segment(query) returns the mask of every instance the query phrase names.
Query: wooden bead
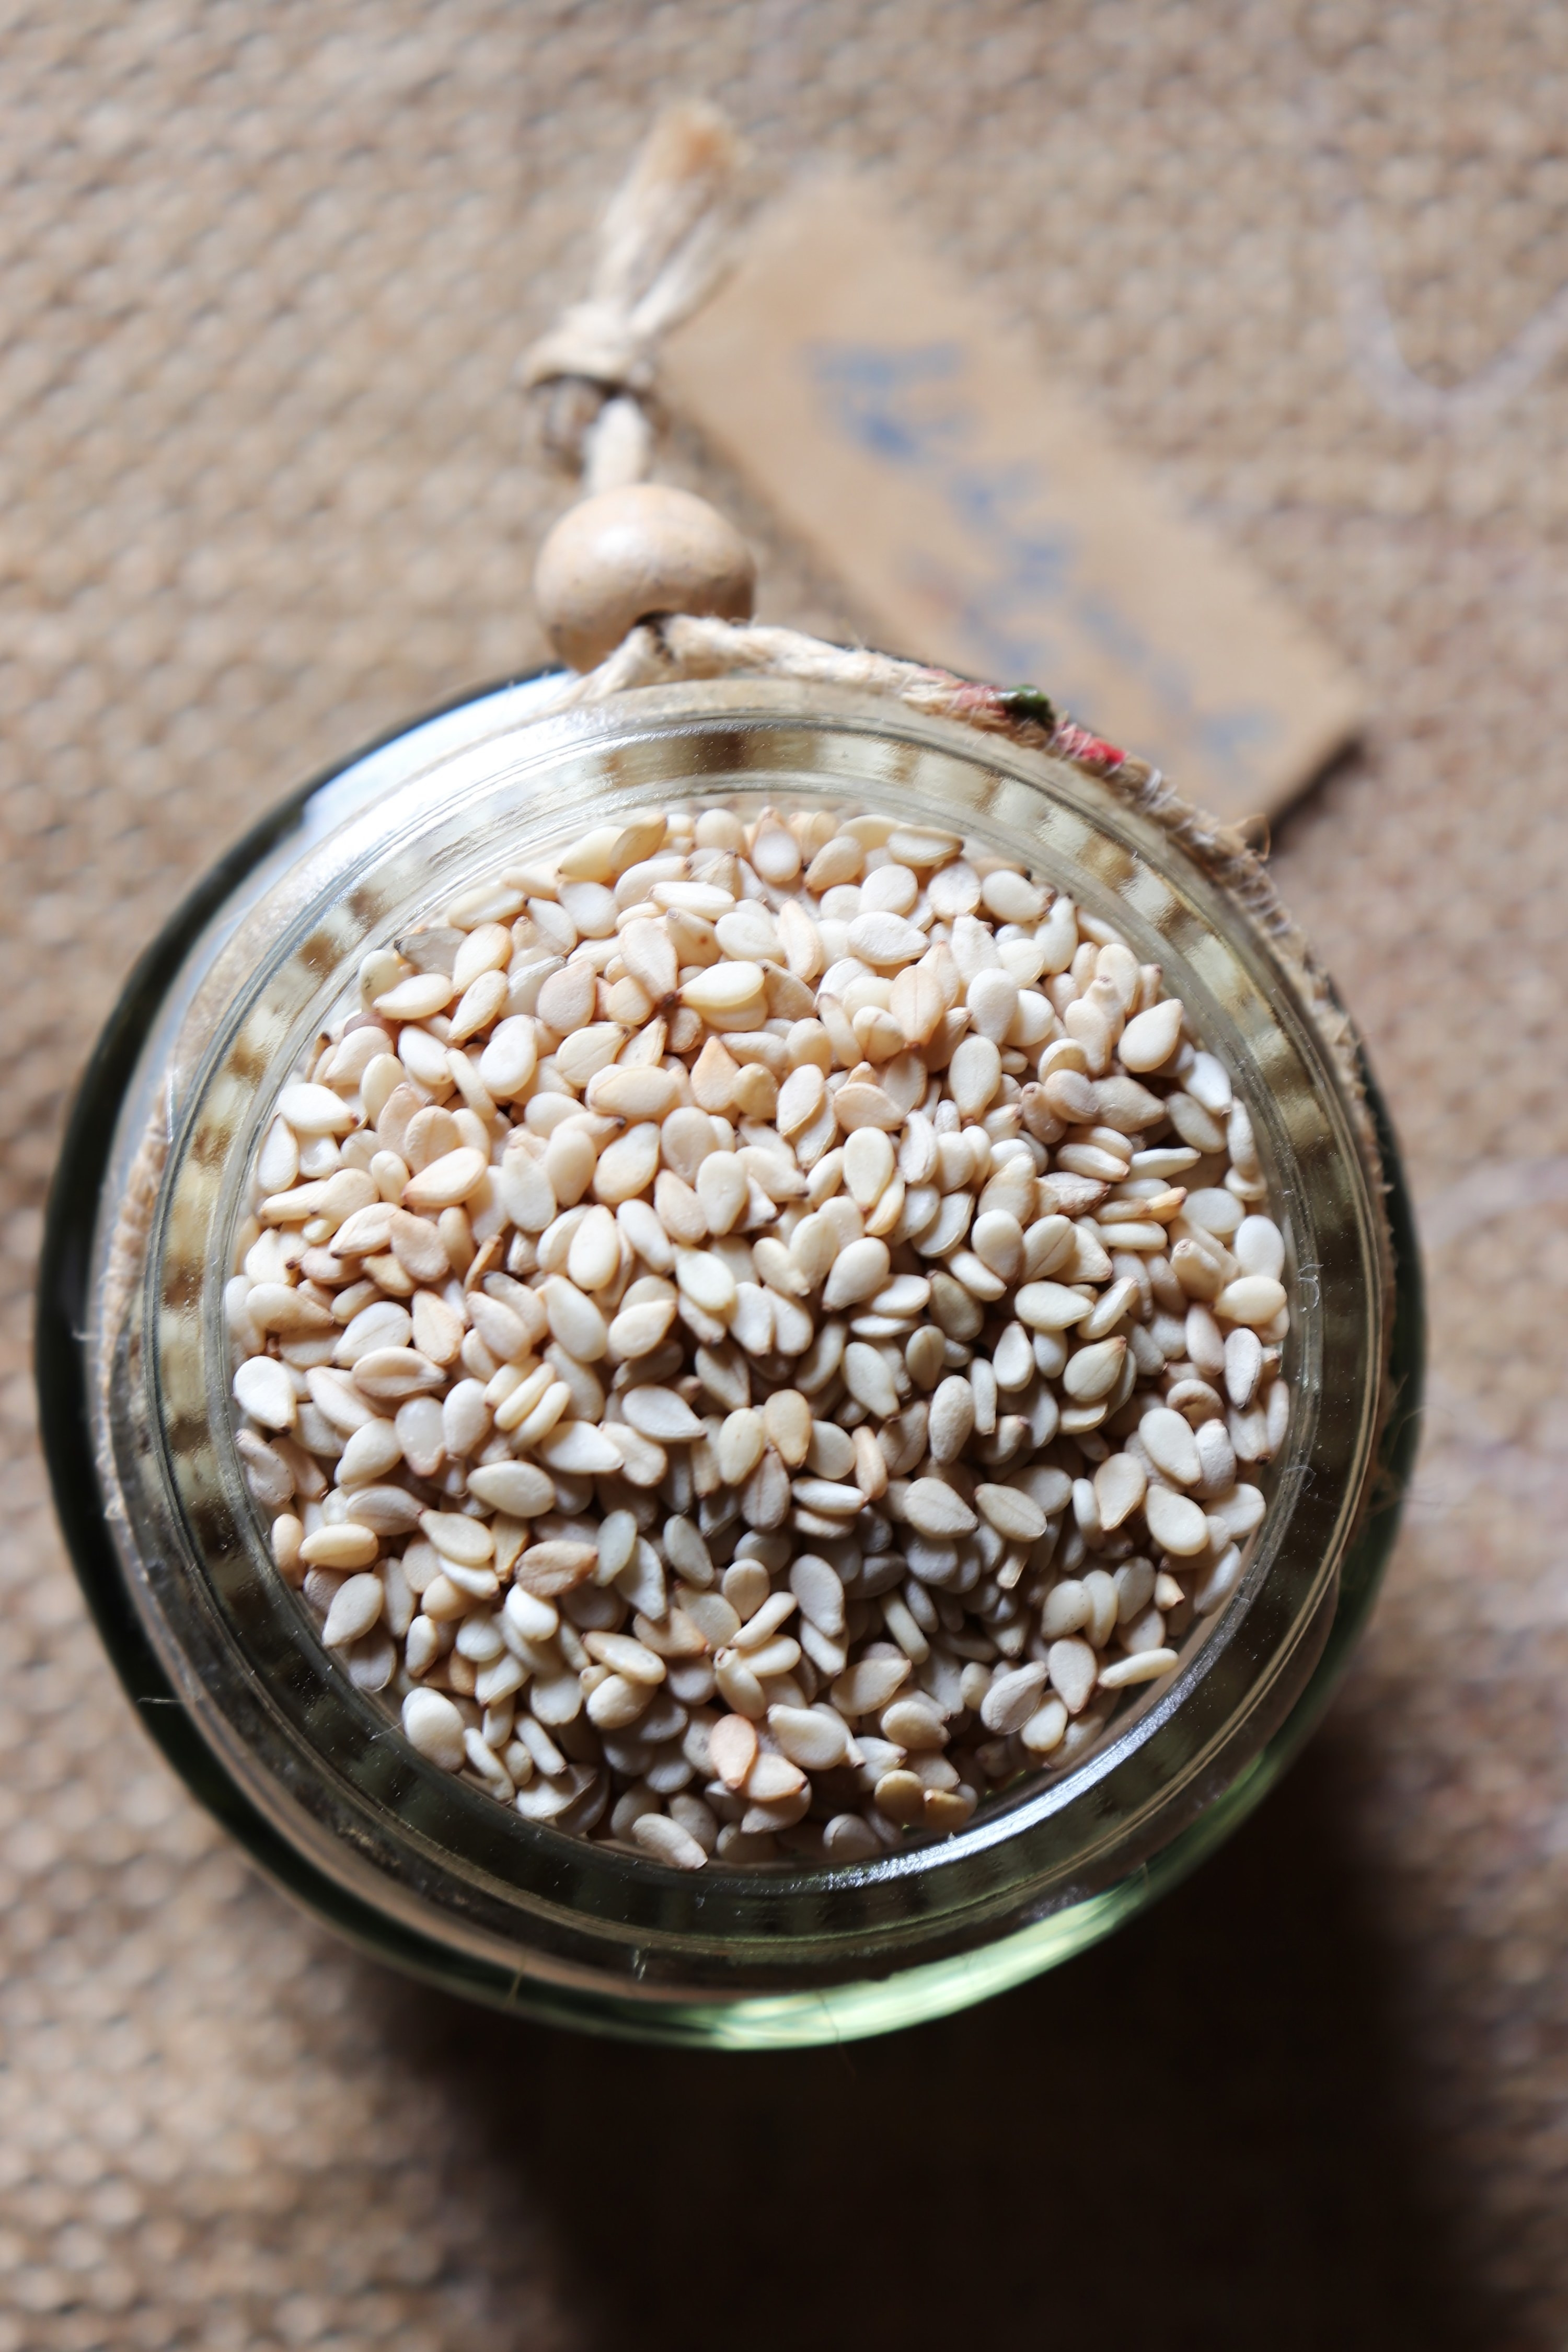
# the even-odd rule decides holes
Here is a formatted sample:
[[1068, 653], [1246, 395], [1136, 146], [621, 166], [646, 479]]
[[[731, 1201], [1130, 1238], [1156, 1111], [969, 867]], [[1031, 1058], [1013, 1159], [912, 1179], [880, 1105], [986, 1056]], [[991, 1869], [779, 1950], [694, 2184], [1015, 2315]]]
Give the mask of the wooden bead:
[[680, 614], [744, 620], [752, 614], [756, 566], [749, 547], [729, 521], [706, 501], [675, 487], [637, 483], [593, 496], [568, 510], [548, 535], [538, 559], [534, 585], [539, 614], [554, 646], [571, 667], [584, 671], [603, 660], [637, 623], [651, 616]]

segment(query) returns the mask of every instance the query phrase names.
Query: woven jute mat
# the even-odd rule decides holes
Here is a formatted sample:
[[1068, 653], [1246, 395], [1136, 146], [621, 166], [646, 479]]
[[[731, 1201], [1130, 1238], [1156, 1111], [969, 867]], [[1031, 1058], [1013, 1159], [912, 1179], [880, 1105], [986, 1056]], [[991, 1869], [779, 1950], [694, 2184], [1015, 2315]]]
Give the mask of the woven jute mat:
[[[1568, 1538], [1560, 1375], [1567, 1307], [1568, 474], [1562, 462], [1568, 361], [1485, 373], [1568, 278], [1568, 17], [1542, 5], [983, 5], [610, 6], [87, 1], [5, 11], [0, 134], [0, 772], [4, 783], [4, 1597], [0, 1611], [0, 2348], [396, 2347], [399, 2352], [618, 2352], [628, 2345], [942, 2347], [972, 2337], [1149, 2347], [1550, 2346], [1568, 2340]], [[70, 1087], [132, 960], [191, 881], [285, 787], [421, 709], [540, 657], [527, 590], [538, 535], [567, 494], [531, 457], [512, 363], [584, 274], [592, 220], [658, 101], [700, 91], [733, 112], [765, 182], [811, 152], [879, 169], [909, 220], [1036, 334], [1041, 352], [1361, 665], [1379, 714], [1369, 745], [1282, 828], [1276, 868], [1354, 1007], [1394, 1106], [1426, 1221], [1434, 1301], [1434, 1412], [1406, 1530], [1371, 1636], [1328, 1724], [1282, 1789], [1224, 1856], [1113, 1944], [982, 2011], [881, 2043], [784, 2060], [647, 2053], [506, 2024], [405, 1985], [338, 1947], [260, 1884], [159, 1762], [95, 1645], [46, 1506], [26, 1359], [38, 1213]], [[669, 462], [734, 511], [763, 550], [764, 614], [832, 634], [857, 619], [689, 438]]]

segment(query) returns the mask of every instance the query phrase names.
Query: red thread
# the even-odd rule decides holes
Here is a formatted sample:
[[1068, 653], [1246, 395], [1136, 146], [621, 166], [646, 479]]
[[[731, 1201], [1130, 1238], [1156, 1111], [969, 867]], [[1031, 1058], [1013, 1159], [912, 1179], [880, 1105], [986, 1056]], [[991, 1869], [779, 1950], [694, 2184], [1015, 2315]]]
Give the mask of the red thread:
[[1126, 756], [1122, 751], [1069, 722], [1058, 730], [1051, 748], [1065, 756], [1089, 765], [1112, 770], [1122, 765]]

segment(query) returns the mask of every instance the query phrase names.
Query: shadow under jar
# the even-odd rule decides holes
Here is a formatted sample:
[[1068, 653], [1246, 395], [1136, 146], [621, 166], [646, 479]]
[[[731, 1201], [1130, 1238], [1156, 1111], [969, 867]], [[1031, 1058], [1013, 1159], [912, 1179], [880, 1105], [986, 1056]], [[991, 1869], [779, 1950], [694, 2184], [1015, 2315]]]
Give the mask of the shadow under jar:
[[[1017, 1982], [1093, 1942], [1179, 1877], [1250, 1811], [1317, 1718], [1372, 1602], [1414, 1448], [1421, 1354], [1419, 1277], [1397, 1161], [1373, 1092], [1361, 1108], [1301, 990], [1265, 938], [1161, 831], [1068, 763], [880, 702], [783, 684], [708, 682], [645, 690], [563, 715], [533, 717], [549, 680], [489, 692], [415, 727], [290, 800], [208, 878], [132, 977], [82, 1086], [51, 1203], [40, 1304], [38, 1373], [56, 1498], [82, 1581], [124, 1683], [172, 1762], [272, 1877], [370, 1951], [460, 1992], [555, 2020], [647, 2038], [756, 2047], [847, 2038], [941, 2014]], [[1268, 1504], [1235, 1591], [1184, 1635], [1174, 1668], [1126, 1696], [1092, 1746], [986, 1796], [964, 1829], [843, 1866], [781, 1860], [689, 1873], [526, 1819], [416, 1753], [384, 1698], [358, 1690], [273, 1562], [237, 1447], [224, 1293], [274, 1105], [369, 951], [430, 921], [463, 888], [644, 809], [763, 806], [883, 811], [985, 841], [1113, 927], [1163, 975], [1250, 1112], [1270, 1209], [1286, 1231], [1291, 1415], [1285, 1444], [1256, 1475]]]

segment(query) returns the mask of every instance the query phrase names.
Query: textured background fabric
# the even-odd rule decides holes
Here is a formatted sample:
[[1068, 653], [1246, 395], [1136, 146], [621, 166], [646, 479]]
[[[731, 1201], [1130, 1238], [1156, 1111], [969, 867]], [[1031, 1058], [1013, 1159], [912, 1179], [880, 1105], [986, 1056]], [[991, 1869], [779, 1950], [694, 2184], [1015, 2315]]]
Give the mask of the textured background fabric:
[[[1568, 359], [1485, 373], [1568, 279], [1568, 16], [1541, 0], [1162, 5], [1155, 0], [647, 6], [283, 0], [0, 8], [0, 762], [5, 870], [0, 1388], [6, 1510], [0, 1606], [0, 2352], [182, 2347], [602, 2352], [727, 2336], [756, 2352], [816, 2340], [919, 2352], [972, 2336], [1162, 2347], [1546, 2346], [1568, 2340], [1567, 1416], [1556, 1395], [1568, 1286], [1568, 1109], [1562, 1078], [1568, 865]], [[1113, 1944], [984, 2011], [884, 2043], [782, 2061], [645, 2053], [508, 2025], [405, 1985], [339, 1948], [258, 1883], [163, 1767], [118, 1695], [60, 1556], [37, 1457], [26, 1350], [38, 1213], [69, 1088], [132, 959], [190, 882], [270, 796], [421, 708], [539, 656], [526, 592], [534, 546], [566, 489], [535, 465], [510, 372], [522, 345], [582, 283], [593, 217], [658, 100], [698, 90], [728, 106], [752, 142], [759, 186], [812, 152], [877, 167], [932, 245], [991, 288], [1050, 362], [1363, 667], [1380, 716], [1366, 746], [1281, 829], [1278, 874], [1350, 996], [1394, 1104], [1426, 1222], [1434, 1290], [1435, 1398], [1425, 1462], [1378, 1620], [1331, 1718], [1286, 1786], [1224, 1856]], [[766, 616], [842, 632], [857, 616], [679, 432], [669, 468], [721, 497], [761, 547]]]

